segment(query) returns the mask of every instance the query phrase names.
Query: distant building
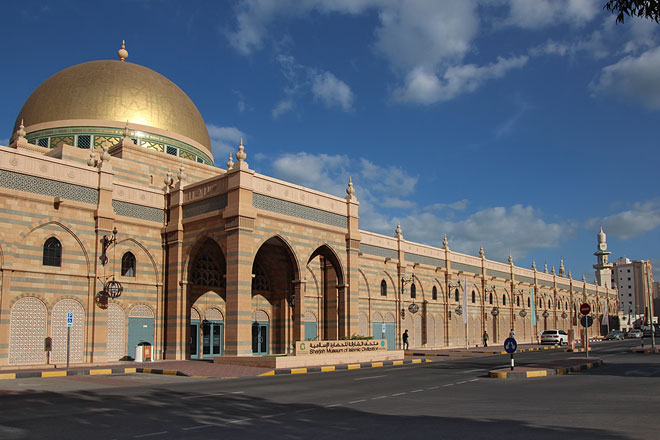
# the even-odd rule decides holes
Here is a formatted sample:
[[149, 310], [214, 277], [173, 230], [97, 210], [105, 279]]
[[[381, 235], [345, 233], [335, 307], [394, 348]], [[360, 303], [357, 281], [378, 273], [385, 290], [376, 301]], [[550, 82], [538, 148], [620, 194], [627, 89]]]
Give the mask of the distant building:
[[[612, 286], [618, 290], [619, 310], [622, 320], [622, 327], [628, 328], [641, 326], [643, 317], [648, 316], [649, 312], [650, 287], [658, 283], [653, 283], [652, 266], [649, 260], [636, 260], [632, 261], [625, 257], [620, 257], [614, 263], [611, 278]], [[658, 310], [651, 307], [654, 317], [654, 322], [657, 322], [657, 316]], [[655, 288], [654, 297], [657, 297], [657, 290]]]

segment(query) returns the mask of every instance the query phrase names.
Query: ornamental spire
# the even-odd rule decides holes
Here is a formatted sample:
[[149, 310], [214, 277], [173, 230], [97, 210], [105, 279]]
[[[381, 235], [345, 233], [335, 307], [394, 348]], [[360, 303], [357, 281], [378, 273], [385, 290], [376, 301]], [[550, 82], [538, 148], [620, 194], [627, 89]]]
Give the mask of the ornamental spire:
[[240, 144], [238, 148], [239, 151], [236, 153], [236, 157], [239, 162], [243, 162], [246, 159], [247, 155], [244, 151], [244, 149], [242, 137], [241, 136], [240, 143]]
[[448, 249], [448, 241], [447, 236], [445, 233], [444, 238], [442, 244], [444, 249]]
[[348, 194], [347, 199], [353, 199], [354, 197], [355, 189], [353, 186], [352, 179], [350, 175], [349, 177], [349, 181], [348, 186], [346, 190], [347, 196]]
[[117, 53], [120, 61], [122, 62], [126, 61], [125, 60], [128, 56], [128, 52], [125, 48], [125, 40], [122, 40], [122, 44], [121, 49], [119, 49]]

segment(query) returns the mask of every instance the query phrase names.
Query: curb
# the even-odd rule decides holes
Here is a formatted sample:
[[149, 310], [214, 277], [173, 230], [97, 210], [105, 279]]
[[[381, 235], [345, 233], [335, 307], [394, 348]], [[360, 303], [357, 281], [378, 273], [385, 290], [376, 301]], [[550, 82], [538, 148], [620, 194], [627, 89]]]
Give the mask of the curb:
[[631, 353], [638, 354], [660, 354], [660, 348], [654, 348], [656, 349], [650, 348], [646, 349], [637, 347], [638, 348], [632, 348], [629, 350]]
[[575, 372], [598, 367], [603, 365], [603, 361], [599, 359], [595, 361], [590, 362], [571, 367], [550, 369], [540, 369], [536, 370], [512, 372], [510, 371], [489, 371], [489, 378], [508, 379], [520, 379], [540, 377], [545, 377], [559, 375], [565, 375], [571, 372]]
[[188, 376], [185, 374], [175, 370], [163, 370], [146, 368], [132, 367], [130, 368], [110, 368], [92, 369], [60, 370], [56, 370], [24, 372], [0, 373], [0, 380], [32, 378], [46, 378], [59, 377], [82, 376], [109, 375], [116, 374], [142, 373], [151, 374], [160, 374], [167, 375]]
[[406, 364], [415, 364], [428, 363], [433, 361], [426, 359], [414, 359], [410, 360], [397, 360], [393, 361], [371, 362], [352, 364], [347, 364], [328, 366], [306, 367], [301, 368], [281, 369], [272, 370], [261, 374], [258, 376], [270, 376], [292, 374], [300, 374], [326, 372], [367, 368], [374, 368], [386, 366], [398, 366]]

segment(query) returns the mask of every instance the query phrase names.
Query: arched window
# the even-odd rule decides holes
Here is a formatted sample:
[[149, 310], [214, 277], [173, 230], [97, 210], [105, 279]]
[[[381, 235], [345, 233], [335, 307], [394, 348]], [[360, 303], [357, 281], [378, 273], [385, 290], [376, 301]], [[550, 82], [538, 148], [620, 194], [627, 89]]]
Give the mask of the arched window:
[[410, 290], [410, 294], [411, 298], [416, 298], [416, 287], [414, 283], [411, 286]]
[[519, 308], [520, 304], [520, 299], [519, 295], [516, 299], [516, 304]]
[[432, 291], [432, 298], [433, 300], [437, 300], [437, 287], [435, 286], [433, 286]]
[[380, 292], [381, 296], [387, 296], [387, 284], [385, 280], [384, 279], [381, 281], [380, 288]]
[[46, 266], [50, 266], [61, 267], [62, 255], [62, 250], [60, 241], [54, 237], [49, 237], [45, 242], [43, 248], [43, 255], [42, 264]]
[[476, 301], [476, 297], [474, 289], [472, 292], [472, 303], [475, 303]]
[[459, 290], [457, 289], [455, 289], [455, 301], [459, 301]]
[[131, 277], [136, 277], [136, 260], [134, 255], [130, 252], [126, 252], [122, 257], [121, 274], [122, 276]]
[[489, 295], [489, 304], [493, 304], [493, 296], [492, 291]]
[[502, 300], [502, 305], [505, 306], [506, 304], [506, 295], [503, 295]]

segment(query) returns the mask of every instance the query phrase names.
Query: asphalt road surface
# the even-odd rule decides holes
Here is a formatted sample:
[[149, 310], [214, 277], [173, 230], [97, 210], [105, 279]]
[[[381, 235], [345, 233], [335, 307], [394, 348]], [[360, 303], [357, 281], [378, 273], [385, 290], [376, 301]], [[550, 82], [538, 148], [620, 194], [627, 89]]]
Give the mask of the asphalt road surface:
[[[0, 439], [167, 439], [172, 438], [199, 439], [218, 438], [241, 439], [409, 439], [422, 438], [445, 439], [660, 439], [660, 356], [631, 354], [626, 351], [639, 341], [613, 341], [593, 344], [591, 354], [604, 360], [602, 367], [568, 375], [529, 379], [492, 379], [487, 377], [488, 370], [509, 365], [509, 356], [503, 355], [463, 358], [433, 358], [433, 363], [345, 371], [224, 380], [149, 375], [97, 376], [0, 381]], [[517, 354], [517, 364], [585, 355], [556, 351], [542, 351]]]

